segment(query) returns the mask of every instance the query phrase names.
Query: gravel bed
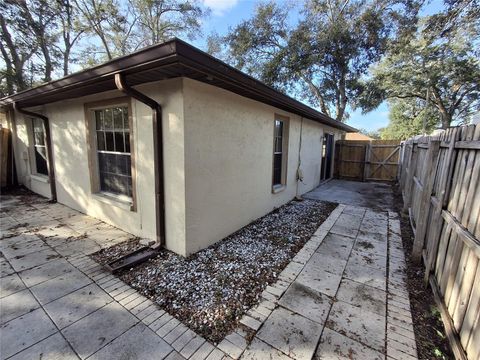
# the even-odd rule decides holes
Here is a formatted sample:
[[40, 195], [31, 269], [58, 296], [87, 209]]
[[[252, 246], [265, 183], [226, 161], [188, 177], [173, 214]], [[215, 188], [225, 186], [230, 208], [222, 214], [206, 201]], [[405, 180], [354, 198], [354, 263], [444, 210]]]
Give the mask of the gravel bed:
[[[197, 333], [215, 343], [221, 341], [238, 323], [243, 314], [259, 301], [260, 295], [267, 285], [273, 283], [280, 273], [334, 209], [336, 204], [312, 200], [292, 201], [248, 225], [221, 241], [187, 258], [162, 249], [158, 256], [138, 266], [118, 274], [124, 281], [158, 303], [163, 308]], [[135, 242], [131, 242], [127, 247], [122, 244], [103, 250], [93, 256], [102, 263], [106, 263], [124, 254], [124, 250]]]

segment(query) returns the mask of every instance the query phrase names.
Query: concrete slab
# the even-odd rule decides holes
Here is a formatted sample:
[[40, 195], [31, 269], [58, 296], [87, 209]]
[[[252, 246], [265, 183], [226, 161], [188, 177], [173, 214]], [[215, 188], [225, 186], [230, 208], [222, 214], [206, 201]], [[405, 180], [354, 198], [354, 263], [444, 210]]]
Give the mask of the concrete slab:
[[26, 288], [24, 284], [18, 275], [14, 273], [14, 274], [9, 275], [1, 278], [0, 283], [0, 298], [2, 298], [10, 295], [22, 290]]
[[345, 269], [344, 277], [351, 280], [371, 286], [381, 290], [386, 291], [386, 271], [378, 269], [371, 267], [364, 266], [355, 262], [351, 262], [349, 261]]
[[323, 326], [313, 321], [282, 308], [275, 309], [257, 334], [258, 338], [263, 341], [295, 359], [311, 359], [315, 351]]
[[98, 286], [95, 284], [91, 284], [58, 299], [46, 305], [45, 310], [59, 328], [62, 329], [70, 325], [80, 319], [88, 315], [113, 301], [113, 299]]
[[5, 247], [1, 250], [5, 258], [10, 259], [14, 258], [18, 256], [23, 256], [27, 254], [44, 250], [49, 249], [49, 248], [43, 241], [36, 237], [31, 239], [31, 241], [16, 243]]
[[335, 224], [331, 229], [330, 232], [334, 234], [342, 235], [343, 236], [355, 238], [356, 237], [358, 233], [358, 229], [353, 229], [347, 226], [344, 226], [339, 224]]
[[344, 210], [343, 213], [345, 214], [349, 214], [354, 215], [361, 218], [365, 215], [366, 208], [359, 207], [357, 206], [347, 205]]
[[342, 301], [336, 301], [333, 305], [326, 324], [327, 327], [348, 337], [383, 353], [385, 350], [385, 316], [381, 316], [366, 310], [359, 311], [358, 307], [349, 304]]
[[127, 330], [139, 321], [118, 303], [112, 303], [92, 313], [62, 330], [63, 335], [72, 346], [77, 353], [83, 359], [91, 355]]
[[267, 359], [272, 360], [290, 360], [291, 358], [287, 356], [278, 350], [269, 345], [255, 337], [249, 347], [245, 351], [240, 359], [249, 360], [263, 360]]
[[78, 270], [74, 270], [50, 280], [41, 283], [30, 288], [30, 289], [42, 305], [44, 305], [63, 296], [68, 294], [89, 284], [92, 282], [89, 278]]
[[64, 256], [68, 256], [73, 254], [82, 253], [89, 255], [102, 249], [95, 241], [87, 238], [82, 238], [77, 240], [71, 241], [65, 244], [55, 247], [55, 250], [59, 253]]
[[314, 357], [315, 360], [382, 360], [386, 357], [381, 353], [365, 346], [358, 342], [325, 327], [317, 351]]
[[44, 264], [55, 259], [61, 257], [58, 253], [53, 250], [49, 248], [49, 249], [44, 250], [27, 255], [29, 256], [23, 255], [17, 256], [13, 258], [9, 259], [10, 264], [17, 272], [35, 267], [39, 265]]
[[310, 270], [318, 272], [318, 273], [327, 272], [334, 274], [341, 275], [347, 263], [347, 260], [345, 260], [333, 257], [327, 250], [326, 252], [324, 247], [323, 251], [317, 252], [313, 254], [308, 262], [307, 262], [303, 271], [310, 271]]
[[278, 304], [309, 319], [317, 322], [321, 324], [324, 324], [332, 303], [328, 297], [305, 286], [298, 282], [294, 282], [280, 299]]
[[40, 307], [40, 304], [37, 302], [28, 289], [25, 289], [0, 299], [0, 323], [2, 324], [7, 322], [20, 316], [30, 312]]
[[36, 240], [38, 241], [39, 239], [38, 237], [34, 235], [24, 234], [17, 234], [19, 235], [11, 236], [6, 238], [2, 238], [0, 242], [0, 251], [4, 251], [13, 246], [20, 246]]
[[0, 256], [0, 278], [13, 274], [15, 272], [13, 268], [10, 265], [8, 261], [4, 258]]
[[335, 296], [337, 290], [339, 285], [342, 278], [342, 275], [330, 273], [331, 272], [320, 272], [316, 269], [312, 267], [306, 268], [298, 275], [296, 282], [311, 289], [322, 293], [331, 297]]
[[358, 264], [362, 266], [366, 266], [376, 268], [382, 270], [386, 270], [387, 262], [387, 257], [378, 254], [374, 251], [362, 250], [354, 249], [350, 255], [349, 262]]
[[378, 233], [362, 230], [360, 227], [360, 229], [357, 236], [357, 240], [361, 239], [362, 240], [374, 240], [380, 242], [386, 243], [387, 241], [387, 235], [382, 233]]
[[370, 311], [382, 316], [386, 316], [386, 293], [378, 289], [353, 281], [344, 278], [341, 283], [336, 297], [337, 299], [358, 307], [362, 310]]
[[5, 323], [1, 328], [0, 344], [1, 354], [4, 359], [9, 357], [48, 337], [58, 331], [57, 330], [53, 323], [42, 309], [37, 309], [29, 313]]
[[96, 360], [95, 359], [101, 360], [106, 359], [129, 360], [137, 359], [148, 360], [159, 360], [163, 359], [174, 349], [169, 345], [145, 325], [141, 323], [139, 323], [118, 337], [113, 341], [94, 354], [94, 355], [88, 359]]
[[51, 360], [78, 360], [79, 358], [74, 352], [70, 346], [66, 341], [61, 334], [57, 332], [53, 335], [28, 348], [9, 359], [10, 360], [23, 360], [28, 359]]
[[381, 211], [393, 210], [393, 196], [391, 186], [386, 184], [365, 182], [359, 182], [334, 179], [320, 186], [302, 197], [321, 200], [362, 207], [369, 208]]
[[342, 236], [337, 234], [329, 233], [324, 239], [317, 250], [317, 253], [324, 254], [337, 259], [347, 260], [352, 248], [354, 244], [354, 239], [349, 237]]
[[386, 257], [387, 255], [387, 250], [388, 246], [387, 242], [375, 241], [377, 240], [359, 237], [356, 241], [354, 247], [354, 249], [361, 251], [375, 254], [380, 255]]
[[76, 270], [76, 268], [63, 258], [58, 259], [54, 259], [46, 263], [28, 270], [23, 271], [19, 273], [20, 276], [26, 285], [30, 287], [64, 274], [71, 272]]
[[362, 222], [363, 216], [360, 216], [352, 214], [348, 214], [343, 212], [338, 218], [336, 222], [335, 221], [335, 225], [343, 226], [343, 227], [357, 230]]

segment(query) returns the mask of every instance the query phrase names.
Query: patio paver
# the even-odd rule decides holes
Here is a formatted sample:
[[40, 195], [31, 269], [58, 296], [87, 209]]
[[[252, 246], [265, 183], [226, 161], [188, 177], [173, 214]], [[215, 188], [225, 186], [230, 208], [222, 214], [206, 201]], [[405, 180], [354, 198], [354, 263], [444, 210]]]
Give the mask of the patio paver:
[[[9, 207], [9, 212], [1, 212], [1, 232], [4, 237], [0, 242], [1, 295], [1, 359], [45, 358], [52, 359], [119, 358], [120, 354], [126, 359], [142, 358], [169, 359], [219, 359], [228, 358], [259, 359], [391, 359], [416, 358], [416, 351], [408, 297], [403, 270], [405, 266], [398, 215], [393, 212], [374, 210], [352, 205], [339, 205], [279, 276], [279, 280], [264, 291], [260, 304], [247, 312], [240, 322], [253, 331], [253, 339], [239, 327], [217, 346], [207, 342], [122, 281], [107, 273], [87, 255], [99, 249], [128, 239], [130, 235], [59, 204], [42, 202], [26, 205], [16, 198], [2, 198], [1, 208]], [[14, 231], [8, 228], [17, 224], [21, 225]], [[35, 234], [29, 232], [31, 226], [35, 228]]]

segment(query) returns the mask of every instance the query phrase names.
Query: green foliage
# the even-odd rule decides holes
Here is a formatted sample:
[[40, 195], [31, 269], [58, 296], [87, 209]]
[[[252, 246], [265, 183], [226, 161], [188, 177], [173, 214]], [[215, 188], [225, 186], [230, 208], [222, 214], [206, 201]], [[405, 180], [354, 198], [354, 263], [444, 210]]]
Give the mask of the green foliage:
[[288, 14], [292, 9], [270, 2], [259, 4], [253, 17], [241, 23], [229, 32], [223, 39], [228, 49], [227, 59], [233, 62], [235, 66], [253, 75], [280, 90], [294, 92], [313, 106], [318, 106], [323, 112], [343, 122], [348, 116], [346, 110], [348, 105], [353, 108], [358, 105], [355, 100], [362, 88], [360, 82], [370, 66], [381, 58], [394, 34], [401, 38], [405, 28], [415, 22], [418, 5], [415, 1], [382, 1], [308, 0], [301, 10], [299, 22], [292, 27], [288, 22]]
[[425, 101], [413, 98], [407, 99], [397, 99], [389, 101], [389, 122], [388, 126], [380, 130], [379, 129], [381, 140], [404, 140], [420, 134], [429, 134], [437, 127], [440, 122], [440, 117], [437, 111], [431, 106], [427, 108]]
[[[414, 99], [424, 101], [432, 105], [440, 116], [442, 128], [447, 128], [454, 121], [461, 123], [466, 123], [472, 114], [480, 110], [480, 70], [479, 51], [480, 19], [467, 17], [468, 22], [461, 21], [462, 17], [456, 17], [456, 23], [448, 27], [448, 31], [442, 30], [445, 26], [440, 26], [440, 32], [435, 32], [432, 26], [433, 16], [421, 20], [419, 29], [411, 34], [407, 41], [392, 46], [385, 57], [373, 72], [373, 78], [363, 85], [365, 90], [360, 101], [364, 110], [369, 110], [375, 108], [385, 99]], [[447, 17], [448, 11], [442, 15]]]
[[142, 47], [163, 41], [174, 36], [185, 36], [192, 39], [201, 34], [201, 19], [208, 15], [208, 10], [192, 0], [2, 0], [0, 4], [0, 51], [3, 62], [0, 62], [0, 87], [2, 92], [9, 94], [22, 90], [40, 82], [49, 81], [60, 75], [67, 75], [70, 71], [70, 65], [77, 63], [85, 68], [132, 52]]

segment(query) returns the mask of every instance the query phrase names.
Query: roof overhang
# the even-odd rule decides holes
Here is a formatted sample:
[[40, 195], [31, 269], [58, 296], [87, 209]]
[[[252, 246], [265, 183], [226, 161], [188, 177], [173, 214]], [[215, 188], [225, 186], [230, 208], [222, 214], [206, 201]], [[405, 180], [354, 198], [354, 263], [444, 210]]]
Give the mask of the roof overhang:
[[116, 89], [114, 78], [116, 73], [122, 73], [130, 86], [177, 77], [186, 77], [210, 84], [233, 92], [251, 99], [259, 101], [281, 109], [348, 132], [356, 132], [356, 129], [333, 119], [243, 73], [202, 51], [178, 39], [174, 39], [164, 43], [146, 48], [139, 51], [94, 67], [39, 86], [34, 88], [19, 92], [13, 95], [0, 99], [0, 106], [6, 106], [15, 102], [22, 108], [31, 107], [84, 96]]

